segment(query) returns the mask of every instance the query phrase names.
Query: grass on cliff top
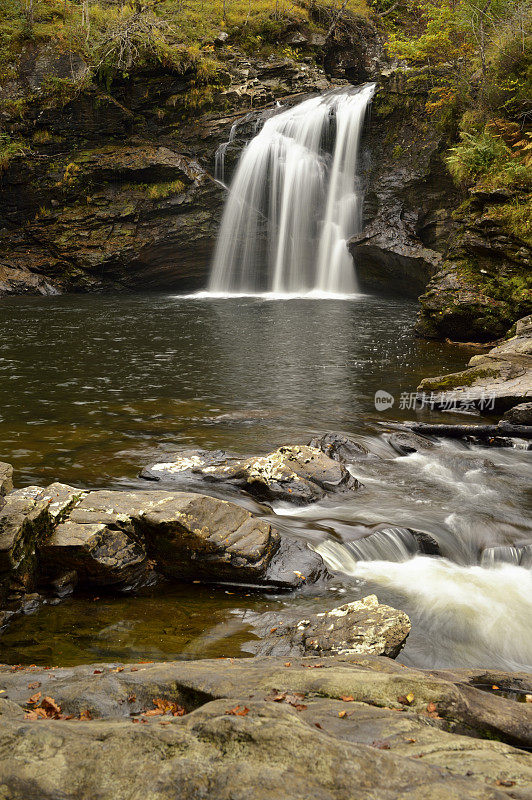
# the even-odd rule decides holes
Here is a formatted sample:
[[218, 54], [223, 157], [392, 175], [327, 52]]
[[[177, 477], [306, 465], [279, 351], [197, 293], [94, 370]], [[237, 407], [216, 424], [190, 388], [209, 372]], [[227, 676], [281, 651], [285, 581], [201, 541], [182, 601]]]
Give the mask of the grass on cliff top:
[[22, 47], [29, 42], [53, 41], [57, 44], [83, 52], [89, 59], [94, 56], [98, 44], [107, 31], [115, 32], [117, 23], [126, 21], [135, 15], [159, 20], [161, 37], [170, 49], [178, 45], [202, 48], [212, 46], [212, 41], [220, 31], [227, 31], [236, 45], [246, 44], [255, 50], [269, 42], [275, 44], [278, 36], [292, 23], [303, 23], [314, 29], [327, 29], [332, 18], [341, 11], [364, 17], [370, 15], [366, 0], [331, 0], [206, 0], [154, 0], [122, 2], [118, 0], [103, 0], [89, 3], [89, 20], [85, 20], [81, 2], [70, 0], [2, 0], [0, 4], [0, 83], [14, 77], [13, 69]]

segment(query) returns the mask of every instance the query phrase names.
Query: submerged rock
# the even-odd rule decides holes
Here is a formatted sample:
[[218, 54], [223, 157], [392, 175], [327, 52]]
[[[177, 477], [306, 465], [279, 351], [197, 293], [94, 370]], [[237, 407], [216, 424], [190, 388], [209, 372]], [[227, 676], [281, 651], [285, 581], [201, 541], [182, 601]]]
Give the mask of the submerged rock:
[[316, 448], [320, 450], [330, 459], [343, 463], [349, 463], [368, 456], [368, 452], [367, 448], [358, 442], [345, 435], [336, 433], [328, 433], [318, 437], [313, 438], [309, 443], [309, 447]]
[[[391, 607], [380, 603], [375, 595], [370, 595], [359, 600], [337, 607], [325, 612], [314, 614], [308, 618], [286, 623], [270, 628], [270, 632], [257, 644], [253, 644], [253, 650], [259, 655], [273, 655], [280, 656], [314, 654], [351, 656], [364, 654], [383, 655], [394, 658], [399, 654], [411, 629], [410, 620], [406, 614]], [[274, 615], [268, 615], [268, 621], [272, 620]]]
[[399, 432], [388, 435], [386, 440], [396, 452], [401, 456], [409, 455], [413, 453], [432, 449], [435, 445], [428, 439], [411, 432]]
[[199, 460], [197, 464], [190, 463], [192, 459], [185, 457], [172, 462], [151, 465], [141, 472], [141, 477], [169, 481], [181, 482], [191, 473], [208, 481], [234, 486], [243, 490], [260, 500], [269, 501], [285, 501], [298, 504], [304, 504], [319, 501], [329, 494], [351, 491], [359, 488], [360, 484], [343, 465], [330, 458], [315, 446], [282, 446], [277, 450], [264, 456], [257, 456], [243, 460], [233, 459], [220, 460], [213, 454], [214, 463], [208, 464], [205, 455], [196, 455]]

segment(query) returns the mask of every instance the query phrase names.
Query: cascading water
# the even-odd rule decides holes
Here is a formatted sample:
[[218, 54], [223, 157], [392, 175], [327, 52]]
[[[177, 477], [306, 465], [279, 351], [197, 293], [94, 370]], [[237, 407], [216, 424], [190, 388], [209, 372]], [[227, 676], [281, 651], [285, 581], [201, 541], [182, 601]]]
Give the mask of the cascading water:
[[[342, 88], [311, 99], [269, 118], [241, 155], [224, 212], [208, 288], [210, 294], [283, 294], [350, 295], [357, 291], [353, 262], [347, 247], [348, 238], [360, 230], [362, 193], [357, 175], [357, 161], [360, 139], [367, 107], [374, 93], [374, 83], [357, 88]], [[217, 168], [218, 177], [223, 180], [223, 153], [219, 154]]]

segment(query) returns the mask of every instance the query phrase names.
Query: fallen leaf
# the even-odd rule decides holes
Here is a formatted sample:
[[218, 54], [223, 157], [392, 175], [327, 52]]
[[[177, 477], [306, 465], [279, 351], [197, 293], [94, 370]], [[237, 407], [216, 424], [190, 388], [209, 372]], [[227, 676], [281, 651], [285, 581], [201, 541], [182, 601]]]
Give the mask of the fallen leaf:
[[78, 717], [80, 721], [87, 721], [92, 720], [92, 716], [91, 712], [87, 709], [87, 710], [82, 711]]
[[354, 697], [350, 695], [349, 696], [343, 695], [339, 697], [341, 698], [340, 699], [345, 702], [350, 702], [354, 701]]
[[532, 694], [526, 694], [525, 697], [525, 702], [528, 703], [532, 703]]
[[41, 692], [37, 692], [28, 699], [28, 704], [36, 705], [39, 701], [41, 697]]
[[277, 629], [277, 627], [273, 627], [270, 629], [270, 633], [274, 633]]
[[307, 709], [307, 705], [303, 704], [292, 704], [294, 703], [290, 704], [296, 709], [296, 711], [300, 712]]
[[136, 696], [135, 694], [131, 694], [127, 699], [129, 703], [134, 703], [136, 700]]
[[338, 717], [343, 718], [347, 716], [347, 712], [344, 710], [342, 710], [338, 712]]
[[415, 743], [416, 741], [416, 739], [412, 738], [405, 738], [405, 741], [409, 743]]
[[291, 667], [291, 662], [285, 662], [284, 665], [286, 667]]
[[37, 681], [36, 682], [28, 684], [28, 689], [32, 690], [35, 689], [39, 688], [41, 685], [41, 683]]
[[97, 669], [93, 671], [93, 674], [102, 674], [103, 672], [103, 670], [101, 670]]
[[412, 693], [408, 693], [410, 694], [398, 696], [397, 698], [398, 702], [402, 704], [403, 705], [407, 705], [409, 706], [413, 702], [414, 696]]
[[242, 716], [246, 716], [249, 712], [249, 708], [245, 707], [241, 708], [239, 704], [235, 707], [225, 712], [225, 713], [229, 715]]
[[315, 722], [314, 724], [318, 729], [322, 730], [322, 727], [320, 723], [319, 722]]
[[161, 698], [153, 699], [154, 708], [142, 712], [142, 716], [146, 717], [157, 716], [168, 714], [172, 714], [174, 716], [182, 716], [186, 713], [185, 709], [175, 702]]
[[509, 787], [516, 785], [516, 781], [510, 780], [503, 780], [499, 779], [496, 781], [496, 785], [500, 786]]
[[53, 698], [48, 697], [44, 697], [41, 702], [41, 707], [47, 712], [47, 716], [59, 716], [61, 712], [61, 707], [57, 704]]
[[124, 667], [122, 666], [123, 667], [118, 667], [111, 670], [112, 673], [118, 673], [124, 671]]
[[374, 740], [371, 744], [372, 747], [383, 750], [388, 750], [390, 749], [390, 745], [387, 741], [381, 740]]
[[437, 711], [437, 707], [435, 703], [431, 702], [427, 705], [427, 712], [432, 713], [436, 712]]
[[492, 685], [492, 690], [499, 690], [500, 687], [496, 685]]

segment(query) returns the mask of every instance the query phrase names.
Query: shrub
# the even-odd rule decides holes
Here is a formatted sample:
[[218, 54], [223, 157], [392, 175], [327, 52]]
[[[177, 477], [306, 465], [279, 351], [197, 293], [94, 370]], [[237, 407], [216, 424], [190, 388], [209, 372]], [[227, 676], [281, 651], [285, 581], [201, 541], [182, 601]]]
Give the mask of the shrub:
[[532, 182], [532, 163], [527, 153], [516, 151], [507, 145], [501, 136], [494, 135], [486, 128], [481, 133], [476, 135], [465, 132], [461, 133], [461, 142], [450, 150], [446, 160], [449, 171], [457, 184], [465, 187], [477, 183], [493, 188], [502, 187], [529, 187]]

